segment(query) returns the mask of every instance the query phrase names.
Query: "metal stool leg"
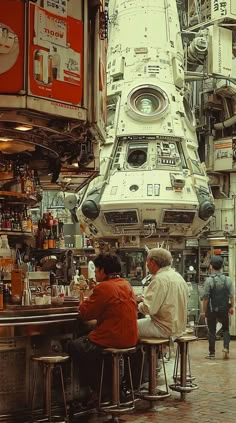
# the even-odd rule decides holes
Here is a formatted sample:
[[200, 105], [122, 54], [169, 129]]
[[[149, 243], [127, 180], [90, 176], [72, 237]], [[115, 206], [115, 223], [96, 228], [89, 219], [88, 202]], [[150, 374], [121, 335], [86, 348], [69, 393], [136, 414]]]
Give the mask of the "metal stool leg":
[[157, 383], [156, 378], [156, 346], [154, 345], [150, 345], [149, 348], [149, 361], [150, 359], [149, 366], [149, 395], [155, 395], [156, 391], [156, 387]]
[[112, 373], [113, 377], [112, 384], [112, 405], [120, 405], [120, 393], [119, 391], [120, 383], [119, 366], [120, 354], [112, 354]]
[[162, 347], [161, 345], [160, 350], [160, 351], [162, 363], [164, 374], [165, 383], [166, 391], [167, 395], [169, 392], [167, 380], [166, 370], [165, 365], [163, 352]]
[[128, 369], [129, 373], [130, 385], [131, 389], [132, 399], [133, 406], [135, 406], [135, 399], [134, 395], [133, 382], [131, 368], [130, 362], [130, 358], [129, 356], [127, 357], [128, 363]]
[[[188, 343], [183, 343], [181, 344], [180, 345], [180, 379], [181, 385], [182, 387], [186, 387], [187, 377], [187, 359]], [[183, 391], [181, 393], [181, 398], [183, 401], [186, 397], [186, 393], [187, 392]]]
[[144, 361], [146, 352], [145, 351], [143, 346], [141, 348], [142, 356], [141, 367], [140, 376], [139, 383], [138, 392], [140, 395], [141, 389], [143, 375], [144, 363]]
[[34, 372], [34, 377], [32, 393], [31, 402], [31, 420], [33, 423], [33, 415], [34, 403], [34, 399], [36, 388], [36, 384], [37, 382], [39, 367], [37, 363], [36, 368]]
[[195, 380], [195, 377], [192, 377], [190, 364], [189, 347], [189, 343], [187, 340], [186, 342], [180, 341], [177, 346], [175, 362], [173, 376], [174, 384], [169, 385], [170, 389], [180, 393], [181, 397], [181, 400], [185, 400], [186, 394], [194, 390], [198, 389], [198, 385], [192, 381]]
[[102, 396], [103, 381], [104, 371], [104, 357], [102, 361], [101, 374], [100, 382], [99, 393], [99, 408], [100, 410], [101, 406], [102, 400], [101, 402]]
[[51, 407], [51, 392], [52, 372], [52, 368], [55, 366], [51, 364], [45, 364], [46, 368], [46, 386], [45, 401], [45, 405], [46, 417], [47, 415], [50, 423], [52, 418]]
[[62, 367], [63, 366], [59, 365], [60, 370], [61, 380], [62, 387], [63, 397], [65, 412], [65, 417], [67, 423], [68, 420], [67, 408], [66, 399], [65, 392], [64, 381], [62, 369]]

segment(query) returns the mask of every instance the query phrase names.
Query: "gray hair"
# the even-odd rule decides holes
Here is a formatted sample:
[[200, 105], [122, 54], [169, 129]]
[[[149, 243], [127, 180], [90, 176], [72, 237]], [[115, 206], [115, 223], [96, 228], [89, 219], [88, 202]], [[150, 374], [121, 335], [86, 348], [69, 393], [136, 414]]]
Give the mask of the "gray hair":
[[156, 263], [160, 268], [164, 267], [169, 266], [171, 265], [172, 259], [171, 253], [167, 250], [163, 248], [154, 248], [150, 250], [148, 254], [148, 258], [151, 259], [156, 262]]

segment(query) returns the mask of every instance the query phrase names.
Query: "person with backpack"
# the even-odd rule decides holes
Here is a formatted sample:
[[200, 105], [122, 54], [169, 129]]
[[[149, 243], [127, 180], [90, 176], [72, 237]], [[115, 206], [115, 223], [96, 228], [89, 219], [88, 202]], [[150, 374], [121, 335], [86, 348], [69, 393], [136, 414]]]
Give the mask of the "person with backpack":
[[211, 257], [210, 264], [211, 275], [206, 278], [204, 285], [204, 291], [202, 296], [203, 300], [203, 314], [206, 318], [209, 333], [208, 337], [209, 347], [209, 355], [206, 357], [210, 359], [215, 359], [216, 325], [218, 321], [222, 324], [223, 338], [223, 349], [224, 357], [228, 359], [229, 351], [230, 336], [229, 329], [229, 314], [234, 314], [234, 289], [232, 280], [227, 276], [222, 273], [223, 259], [220, 255], [215, 255]]

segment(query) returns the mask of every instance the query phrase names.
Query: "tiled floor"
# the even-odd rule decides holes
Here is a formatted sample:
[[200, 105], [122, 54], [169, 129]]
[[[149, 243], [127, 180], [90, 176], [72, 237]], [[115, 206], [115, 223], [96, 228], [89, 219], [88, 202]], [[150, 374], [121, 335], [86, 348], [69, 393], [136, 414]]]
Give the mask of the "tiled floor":
[[[230, 352], [230, 357], [227, 361], [222, 358], [222, 341], [217, 341], [216, 348], [216, 360], [209, 360], [205, 358], [208, 351], [208, 342], [206, 340], [193, 343], [190, 348], [192, 373], [196, 378], [196, 382], [199, 386], [199, 389], [188, 394], [185, 401], [180, 401], [180, 393], [172, 392], [170, 397], [158, 403], [158, 411], [154, 412], [147, 411], [148, 403], [143, 401], [137, 404], [137, 410], [131, 414], [124, 415], [119, 418], [120, 423], [132, 422], [139, 423], [151, 422], [164, 423], [170, 422], [195, 423], [236, 423], [236, 341], [231, 341]], [[81, 417], [75, 420], [76, 423], [100, 423], [108, 421], [106, 416], [94, 415]], [[172, 383], [171, 377], [173, 366], [173, 359], [167, 365], [169, 383]]]

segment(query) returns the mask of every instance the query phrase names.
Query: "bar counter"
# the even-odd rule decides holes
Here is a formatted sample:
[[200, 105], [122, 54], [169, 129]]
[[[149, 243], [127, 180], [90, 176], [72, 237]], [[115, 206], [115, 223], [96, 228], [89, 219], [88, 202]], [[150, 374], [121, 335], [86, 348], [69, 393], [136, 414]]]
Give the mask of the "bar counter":
[[[28, 419], [31, 401], [31, 394], [34, 370], [31, 358], [33, 355], [46, 354], [58, 350], [61, 346], [61, 341], [71, 339], [75, 336], [77, 329], [78, 301], [69, 302], [65, 301], [63, 305], [22, 306], [18, 305], [9, 305], [0, 311], [0, 378], [1, 382], [0, 391], [0, 422], [26, 422]], [[71, 400], [78, 394], [79, 388], [73, 374], [71, 362], [70, 361], [64, 365], [64, 371], [67, 401]], [[36, 408], [43, 408], [43, 379], [41, 378], [36, 394]], [[55, 387], [54, 398], [55, 406], [61, 403], [61, 392], [57, 392]]]
[[4, 309], [0, 311], [0, 327], [6, 325], [10, 325], [13, 323], [17, 323], [23, 325], [27, 322], [41, 322], [54, 321], [58, 319], [61, 320], [68, 320], [75, 319], [78, 314], [78, 302], [67, 302], [62, 305], [42, 305], [38, 306], [34, 305], [30, 306], [12, 305], [7, 305]]

